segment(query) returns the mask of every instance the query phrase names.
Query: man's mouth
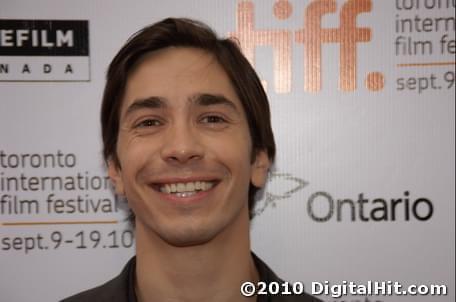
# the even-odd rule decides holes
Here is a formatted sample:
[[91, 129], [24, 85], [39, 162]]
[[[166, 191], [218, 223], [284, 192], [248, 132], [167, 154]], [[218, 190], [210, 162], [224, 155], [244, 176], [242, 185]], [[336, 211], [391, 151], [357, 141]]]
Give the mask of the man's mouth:
[[171, 194], [177, 197], [185, 198], [186, 197], [190, 197], [200, 192], [204, 192], [209, 190], [216, 185], [216, 181], [196, 181], [192, 182], [181, 183], [183, 182], [175, 183], [170, 183], [162, 184], [158, 185], [159, 191], [166, 194]]

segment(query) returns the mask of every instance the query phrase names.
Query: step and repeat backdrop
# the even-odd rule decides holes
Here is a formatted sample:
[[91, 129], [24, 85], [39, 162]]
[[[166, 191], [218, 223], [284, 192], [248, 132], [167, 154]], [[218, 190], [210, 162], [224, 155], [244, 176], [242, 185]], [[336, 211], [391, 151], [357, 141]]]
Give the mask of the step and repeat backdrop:
[[[128, 213], [125, 203], [113, 195], [101, 154], [99, 110], [107, 65], [129, 36], [141, 28], [169, 16], [192, 18], [206, 22], [221, 35], [237, 38], [243, 51], [259, 73], [270, 99], [278, 156], [266, 188], [259, 197], [251, 227], [252, 249], [286, 280], [304, 283], [306, 291], [319, 293], [324, 301], [339, 302], [454, 301], [455, 265], [455, 0], [353, 0], [143, 1], [114, 1], [0, 0], [0, 300], [5, 302], [54, 301], [99, 284], [115, 276], [134, 253], [134, 234], [125, 219]], [[366, 286], [375, 281], [385, 282], [385, 295], [359, 295], [342, 291], [352, 282]], [[387, 291], [395, 285], [418, 287], [418, 294], [399, 295]], [[439, 285], [446, 294], [432, 295], [432, 285]]]

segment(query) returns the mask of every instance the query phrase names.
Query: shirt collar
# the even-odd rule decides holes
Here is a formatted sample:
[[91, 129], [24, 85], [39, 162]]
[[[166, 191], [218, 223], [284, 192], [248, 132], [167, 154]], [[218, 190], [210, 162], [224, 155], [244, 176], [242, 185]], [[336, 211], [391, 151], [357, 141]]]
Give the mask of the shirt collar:
[[[137, 299], [135, 289], [135, 275], [136, 261], [136, 257], [133, 257], [127, 265], [127, 275], [128, 273], [127, 282], [127, 296], [128, 302], [137, 302]], [[264, 282], [269, 283], [273, 281], [281, 281], [269, 267], [257, 256], [252, 252], [251, 252], [254, 262], [259, 274], [260, 281]], [[268, 295], [262, 295], [257, 297], [257, 302], [269, 302], [270, 300]]]

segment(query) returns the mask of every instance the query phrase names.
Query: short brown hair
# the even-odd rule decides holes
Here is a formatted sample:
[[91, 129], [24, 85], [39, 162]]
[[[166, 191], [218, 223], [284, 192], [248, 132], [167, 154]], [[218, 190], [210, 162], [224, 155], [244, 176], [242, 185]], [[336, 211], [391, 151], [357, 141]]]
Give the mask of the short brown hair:
[[[253, 146], [252, 161], [258, 151], [265, 150], [272, 163], [275, 157], [275, 144], [271, 125], [268, 98], [256, 73], [235, 42], [229, 39], [219, 39], [213, 30], [203, 23], [198, 21], [182, 18], [168, 18], [144, 28], [133, 35], [120, 50], [109, 65], [101, 110], [101, 119], [103, 146], [103, 154], [105, 161], [112, 160], [120, 167], [116, 152], [119, 127], [120, 111], [128, 77], [140, 59], [151, 52], [168, 47], [191, 47], [204, 50], [213, 55], [227, 74], [241, 102], [246, 115]], [[255, 197], [258, 188], [250, 184], [249, 193], [249, 207], [250, 217], [253, 216]]]

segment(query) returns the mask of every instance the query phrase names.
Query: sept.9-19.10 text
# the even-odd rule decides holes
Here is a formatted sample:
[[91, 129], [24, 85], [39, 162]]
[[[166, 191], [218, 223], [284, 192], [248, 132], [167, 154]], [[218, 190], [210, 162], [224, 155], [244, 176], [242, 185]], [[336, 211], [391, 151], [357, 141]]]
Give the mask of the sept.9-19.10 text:
[[76, 232], [60, 231], [52, 231], [44, 233], [36, 233], [32, 235], [14, 236], [2, 236], [0, 243], [0, 249], [4, 252], [22, 252], [26, 254], [37, 251], [43, 250], [54, 250], [66, 248], [77, 249], [108, 249], [129, 248], [133, 246], [134, 240], [133, 231], [129, 230], [107, 230], [103, 231], [97, 230], [81, 230]]

